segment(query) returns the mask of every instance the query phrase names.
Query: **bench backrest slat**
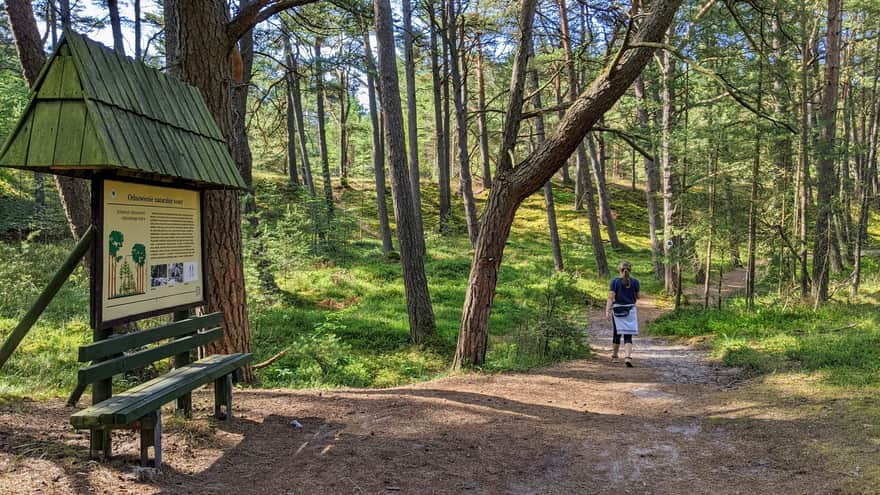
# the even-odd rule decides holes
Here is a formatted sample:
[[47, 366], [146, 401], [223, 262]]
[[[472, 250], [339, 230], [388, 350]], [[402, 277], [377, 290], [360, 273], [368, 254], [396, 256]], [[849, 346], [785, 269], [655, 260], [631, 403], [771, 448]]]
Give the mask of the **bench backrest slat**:
[[172, 341], [168, 343], [126, 355], [121, 356], [80, 369], [78, 373], [78, 381], [81, 386], [101, 380], [110, 378], [115, 375], [146, 366], [153, 362], [193, 349], [219, 339], [223, 338], [223, 329], [219, 327], [204, 332], [195, 334]]
[[192, 333], [203, 328], [213, 328], [223, 324], [223, 312], [217, 312], [211, 314], [195, 317], [154, 328], [111, 337], [79, 348], [78, 361], [83, 362], [89, 362], [103, 359], [162, 340]]

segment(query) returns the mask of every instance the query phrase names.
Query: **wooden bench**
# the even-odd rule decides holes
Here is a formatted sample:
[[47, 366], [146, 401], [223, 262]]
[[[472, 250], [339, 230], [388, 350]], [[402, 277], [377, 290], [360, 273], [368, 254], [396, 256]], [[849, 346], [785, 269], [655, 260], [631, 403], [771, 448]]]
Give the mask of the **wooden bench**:
[[[97, 393], [107, 397], [95, 397], [95, 405], [71, 415], [71, 423], [76, 429], [90, 429], [90, 454], [95, 457], [100, 451], [106, 459], [112, 455], [110, 433], [111, 429], [128, 428], [140, 430], [140, 452], [142, 465], [149, 466], [148, 448], [154, 446], [153, 466], [158, 467], [161, 463], [161, 407], [177, 398], [177, 408], [187, 414], [191, 413], [191, 392], [202, 385], [214, 382], [215, 418], [232, 419], [232, 377], [251, 361], [251, 354], [215, 355], [190, 363], [190, 353], [199, 347], [223, 338], [223, 314], [218, 312], [200, 317], [193, 317], [151, 329], [113, 336], [79, 348], [79, 361], [94, 363], [79, 370], [77, 387], [68, 403], [73, 405], [88, 385], [93, 384], [93, 396]], [[174, 356], [176, 368], [165, 374], [114, 396], [110, 396], [110, 382], [113, 376], [144, 367], [156, 361]], [[160, 341], [168, 341], [151, 347], [144, 347]]]

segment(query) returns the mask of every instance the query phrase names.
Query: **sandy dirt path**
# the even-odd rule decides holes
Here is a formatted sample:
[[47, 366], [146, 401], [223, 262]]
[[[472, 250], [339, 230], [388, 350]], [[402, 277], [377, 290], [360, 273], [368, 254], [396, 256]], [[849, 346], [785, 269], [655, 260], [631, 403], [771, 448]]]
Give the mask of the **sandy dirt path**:
[[[657, 338], [638, 337], [635, 369], [609, 361], [610, 328], [598, 312], [590, 315], [589, 331], [595, 351], [593, 357], [524, 373], [496, 375], [459, 375], [406, 387], [383, 390], [292, 391], [288, 390], [242, 390], [236, 392], [238, 419], [228, 423], [209, 422], [209, 392], [197, 393], [195, 420], [168, 420], [165, 439], [165, 465], [159, 473], [135, 469], [136, 444], [133, 435], [122, 432], [116, 436], [117, 459], [104, 463], [88, 461], [86, 436], [71, 430], [66, 422], [72, 411], [57, 401], [0, 405], [0, 493], [331, 494], [656, 494], [848, 493], [853, 473], [833, 464], [815, 442], [827, 442], [834, 411], [819, 417], [796, 413], [773, 397], [738, 393], [737, 372], [707, 361], [705, 352]], [[642, 301], [642, 319], [660, 314], [651, 301]]]

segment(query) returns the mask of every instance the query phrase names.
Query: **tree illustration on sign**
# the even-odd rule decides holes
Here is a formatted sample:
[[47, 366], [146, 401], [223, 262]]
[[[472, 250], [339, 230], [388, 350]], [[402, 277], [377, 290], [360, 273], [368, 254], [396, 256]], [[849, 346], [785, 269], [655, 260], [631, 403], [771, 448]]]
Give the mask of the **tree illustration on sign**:
[[110, 298], [116, 297], [117, 293], [117, 288], [116, 284], [117, 278], [117, 263], [123, 258], [118, 254], [123, 245], [124, 239], [123, 234], [120, 232], [115, 230], [110, 232], [108, 247], [109, 262], [108, 279], [108, 293]]
[[132, 245], [131, 255], [133, 260], [136, 265], [136, 289], [138, 293], [144, 293], [145, 289], [145, 273], [146, 251], [146, 247], [140, 243]]
[[131, 295], [136, 293], [135, 278], [127, 259], [123, 261], [120, 270], [120, 276], [121, 288], [119, 296], [122, 297]]

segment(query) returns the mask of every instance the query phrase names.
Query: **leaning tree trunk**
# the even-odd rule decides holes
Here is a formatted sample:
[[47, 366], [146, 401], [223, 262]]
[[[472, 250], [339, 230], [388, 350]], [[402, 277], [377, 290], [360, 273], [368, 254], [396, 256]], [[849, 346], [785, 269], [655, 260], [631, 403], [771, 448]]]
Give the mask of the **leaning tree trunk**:
[[828, 0], [828, 23], [826, 43], [826, 56], [824, 85], [821, 104], [821, 118], [822, 126], [817, 145], [818, 162], [817, 167], [817, 211], [815, 237], [813, 255], [813, 292], [817, 303], [824, 302], [828, 299], [829, 271], [828, 263], [831, 231], [832, 227], [830, 222], [833, 205], [834, 185], [834, 167], [836, 128], [836, 110], [838, 97], [841, 24], [840, 0]]
[[[250, 348], [250, 335], [242, 258], [241, 222], [238, 193], [234, 191], [215, 190], [205, 192], [204, 228], [205, 236], [205, 282], [207, 307], [208, 311], [222, 311], [225, 319], [224, 341], [209, 345], [209, 351], [221, 353], [248, 352]], [[231, 44], [226, 29], [229, 20], [226, 2], [219, 0], [197, 2], [174, 1], [175, 12], [180, 28], [177, 34], [178, 44], [175, 50], [180, 74], [183, 79], [200, 90], [209, 109], [228, 143], [234, 142], [232, 116], [229, 52]], [[253, 378], [249, 370], [247, 379]]]
[[412, 341], [417, 344], [426, 342], [435, 336], [435, 322], [424, 269], [424, 261], [418, 249], [421, 233], [414, 218], [414, 204], [412, 200], [410, 180], [406, 159], [406, 150], [393, 34], [392, 13], [389, 0], [375, 0], [374, 5], [374, 15], [379, 63], [379, 76], [381, 103], [385, 120], [385, 133], [390, 165], [393, 202], [399, 242], [404, 283]]
[[[633, 82], [650, 58], [654, 50], [639, 44], [645, 42], [655, 43], [659, 41], [670, 24], [681, 0], [659, 0], [652, 3], [653, 12], [645, 17], [634, 38], [633, 46], [621, 54], [612, 67], [605, 68], [573, 104], [550, 137], [515, 168], [509, 167], [498, 170], [484, 213], [473, 259], [463, 310], [458, 344], [453, 364], [455, 368], [482, 364], [485, 359], [488, 335], [488, 322], [504, 248], [517, 210], [522, 201], [537, 190], [556, 173], [603, 114], [611, 108]], [[527, 4], [532, 0], [523, 0]]]
[[[6, 10], [25, 81], [30, 85], [34, 84], [40, 71], [46, 60], [39, 32], [30, 2], [22, 0], [7, 0], [6, 5]], [[55, 176], [56, 185], [59, 192], [61, 203], [74, 240], [79, 240], [91, 224], [90, 193], [87, 181], [63, 176]]]
[[385, 156], [384, 143], [380, 126], [375, 87], [376, 68], [370, 44], [369, 33], [364, 33], [364, 46], [366, 65], [368, 99], [372, 133], [372, 139], [373, 151], [372, 156], [377, 197], [377, 208], [383, 245], [383, 253], [387, 258], [393, 249], [386, 202]]

